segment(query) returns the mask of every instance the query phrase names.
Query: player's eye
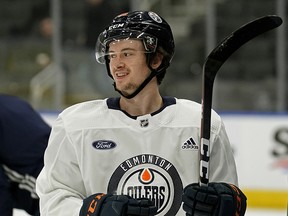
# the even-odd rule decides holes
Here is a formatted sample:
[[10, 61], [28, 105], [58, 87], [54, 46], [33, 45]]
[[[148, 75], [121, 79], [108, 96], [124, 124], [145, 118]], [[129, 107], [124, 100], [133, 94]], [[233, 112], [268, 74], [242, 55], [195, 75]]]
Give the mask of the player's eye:
[[108, 59], [111, 59], [116, 58], [117, 55], [114, 53], [109, 53], [108, 55]]
[[131, 52], [123, 52], [123, 54], [125, 57], [129, 57], [130, 56], [134, 54]]

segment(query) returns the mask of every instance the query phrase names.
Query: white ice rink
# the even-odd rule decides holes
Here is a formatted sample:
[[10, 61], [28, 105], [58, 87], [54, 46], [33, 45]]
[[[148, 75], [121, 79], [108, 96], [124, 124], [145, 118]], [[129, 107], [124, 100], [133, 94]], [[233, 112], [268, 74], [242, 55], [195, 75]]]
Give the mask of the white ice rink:
[[[247, 209], [245, 216], [288, 216], [288, 215], [287, 211], [283, 210], [273, 210], [261, 209], [263, 210], [255, 209]], [[13, 216], [30, 216], [24, 212], [19, 210], [15, 210]]]

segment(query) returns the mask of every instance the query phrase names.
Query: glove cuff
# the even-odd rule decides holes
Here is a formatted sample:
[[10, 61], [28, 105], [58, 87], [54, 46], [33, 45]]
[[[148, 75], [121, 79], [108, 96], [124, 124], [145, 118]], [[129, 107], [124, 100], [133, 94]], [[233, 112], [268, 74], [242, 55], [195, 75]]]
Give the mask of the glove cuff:
[[101, 207], [102, 204], [107, 197], [111, 196], [112, 195], [107, 195], [103, 193], [97, 193], [90, 196], [83, 200], [83, 204], [80, 210], [79, 216], [95, 216], [100, 215]]
[[235, 216], [244, 216], [246, 209], [247, 205], [246, 207], [246, 201], [247, 199], [243, 192], [236, 186], [232, 184], [223, 183], [229, 186], [234, 192], [234, 196], [236, 204], [236, 212]]

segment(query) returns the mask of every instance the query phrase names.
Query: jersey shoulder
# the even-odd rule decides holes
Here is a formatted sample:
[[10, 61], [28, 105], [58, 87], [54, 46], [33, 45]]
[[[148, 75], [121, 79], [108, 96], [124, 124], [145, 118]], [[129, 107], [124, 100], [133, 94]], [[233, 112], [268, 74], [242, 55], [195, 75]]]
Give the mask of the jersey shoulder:
[[106, 103], [106, 99], [96, 100], [88, 101], [76, 104], [69, 107], [64, 110], [59, 114], [58, 119], [61, 119], [66, 129], [69, 129], [74, 130], [78, 128], [85, 128], [94, 127], [98, 123], [105, 122], [109, 116], [108, 111], [109, 113]]
[[106, 105], [106, 99], [97, 99], [99, 100], [94, 100], [82, 102], [77, 104], [75, 104], [63, 110], [60, 115], [69, 117], [72, 115], [79, 114], [80, 112], [80, 114], [84, 112], [99, 111], [103, 110], [104, 107], [108, 107]]
[[[202, 106], [201, 104], [191, 100], [185, 99], [175, 99], [177, 100], [178, 108], [178, 116], [181, 115], [182, 117], [182, 119], [188, 119], [186, 120], [191, 121], [193, 120], [194, 123], [199, 125], [200, 128], [201, 124], [202, 110]], [[211, 116], [211, 131], [214, 133], [218, 133], [218, 132], [220, 129], [222, 124], [222, 120], [219, 114], [212, 109]]]

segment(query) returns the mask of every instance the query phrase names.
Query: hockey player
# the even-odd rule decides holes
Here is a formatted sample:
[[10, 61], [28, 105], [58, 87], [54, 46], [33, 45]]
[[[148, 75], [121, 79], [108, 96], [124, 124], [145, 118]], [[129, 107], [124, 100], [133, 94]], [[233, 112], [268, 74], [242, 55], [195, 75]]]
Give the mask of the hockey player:
[[16, 208], [24, 210], [31, 215], [39, 215], [39, 199], [36, 193], [35, 188], [36, 178], [40, 172], [43, 166], [43, 162], [44, 152], [48, 142], [48, 138], [50, 134], [51, 128], [27, 102], [16, 97], [2, 94], [0, 94], [0, 179], [0, 216], [12, 216], [13, 208]]
[[137, 11], [118, 15], [113, 21], [99, 36], [96, 46], [96, 57], [97, 61], [106, 65], [108, 74], [114, 81], [115, 90], [120, 93], [120, 97], [86, 102], [75, 105], [63, 111], [58, 117], [52, 129], [50, 140], [45, 154], [44, 167], [37, 180], [37, 192], [40, 197], [41, 216], [70, 215], [91, 216], [156, 215], [217, 215], [231, 216], [244, 215], [246, 208], [246, 198], [238, 187], [236, 168], [233, 156], [223, 123], [218, 115], [213, 110], [211, 131], [210, 174], [211, 183], [207, 186], [199, 186], [198, 182], [199, 174], [199, 156], [201, 105], [195, 102], [187, 100], [161, 96], [159, 92], [159, 87], [174, 54], [174, 40], [169, 24], [162, 18], [154, 12], [142, 11]]

